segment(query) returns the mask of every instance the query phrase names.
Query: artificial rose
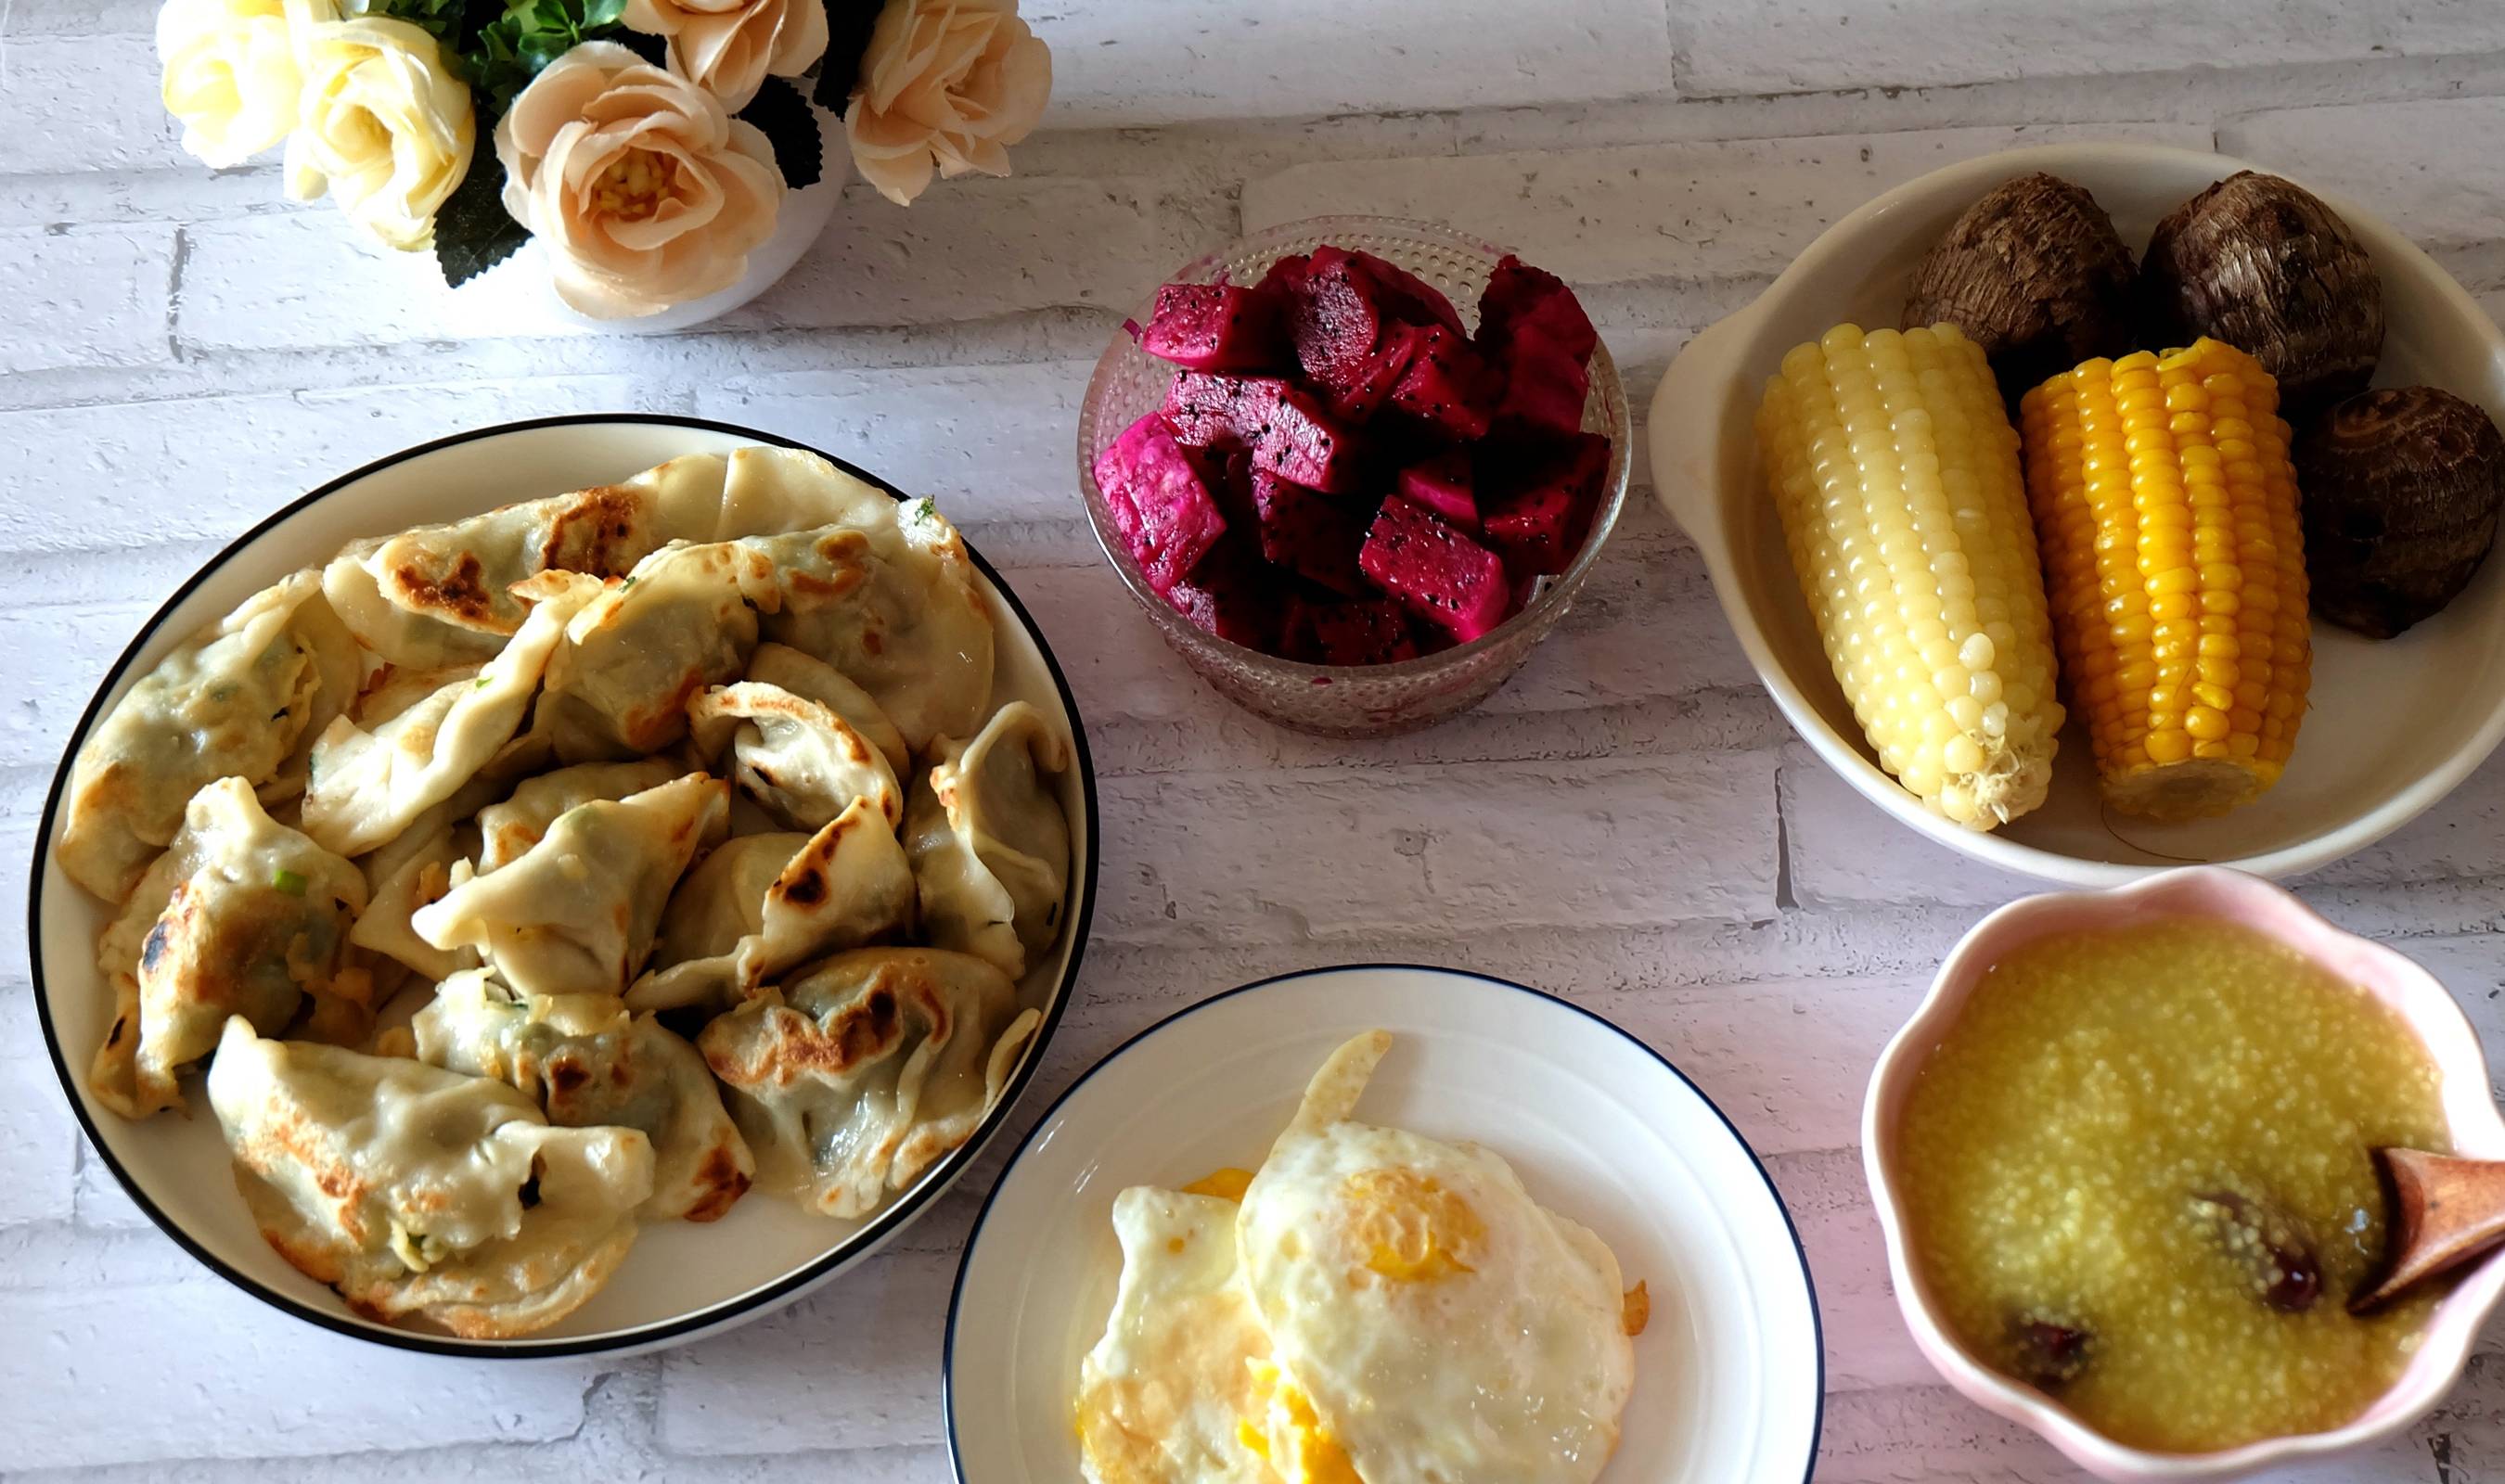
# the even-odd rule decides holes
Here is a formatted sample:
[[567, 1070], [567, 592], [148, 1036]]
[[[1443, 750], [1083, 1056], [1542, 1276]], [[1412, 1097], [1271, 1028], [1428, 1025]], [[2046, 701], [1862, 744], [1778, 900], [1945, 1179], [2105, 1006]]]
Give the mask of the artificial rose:
[[389, 246], [406, 251], [425, 248], [432, 243], [435, 213], [465, 176], [475, 148], [475, 121], [468, 87], [450, 72], [434, 37], [413, 24], [390, 17], [363, 17], [310, 23], [298, 29], [298, 59], [303, 82], [298, 123], [287, 150], [288, 193], [305, 201], [329, 192], [356, 224]]
[[898, 204], [907, 204], [927, 187], [935, 171], [951, 178], [967, 173], [1008, 175], [1006, 148], [1030, 133], [1050, 96], [1050, 51], [1018, 17], [1016, 0], [886, 0], [862, 62], [862, 83], [845, 116], [853, 155], [864, 178]]
[[[157, 47], [161, 65], [160, 92], [165, 109], [184, 123], [183, 149], [216, 169], [233, 166], [283, 139], [297, 122], [300, 83], [285, 0], [167, 0], [157, 17]], [[297, 0], [300, 19], [335, 19], [328, 0], [314, 13], [306, 0]]]
[[728, 288], [745, 273], [748, 254], [771, 236], [786, 188], [767, 140], [755, 126], [731, 118], [719, 98], [678, 75], [648, 64], [620, 44], [593, 41], [577, 46], [544, 70], [516, 99], [496, 129], [495, 147], [507, 172], [504, 204], [545, 245], [560, 298], [579, 312], [603, 319], [646, 315]]
[[630, 29], [666, 38], [668, 68], [715, 94], [734, 114], [752, 100], [768, 75], [795, 77], [819, 60], [829, 42], [825, 0], [628, 0], [622, 18]]

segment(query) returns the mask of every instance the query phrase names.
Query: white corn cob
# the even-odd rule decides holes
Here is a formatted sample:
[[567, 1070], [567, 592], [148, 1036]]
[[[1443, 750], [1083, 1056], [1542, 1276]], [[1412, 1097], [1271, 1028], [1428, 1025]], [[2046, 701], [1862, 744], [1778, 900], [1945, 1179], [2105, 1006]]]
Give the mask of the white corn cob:
[[2020, 467], [2019, 443], [1983, 351], [1952, 326], [1867, 333], [1849, 324], [1790, 352], [1768, 388], [1756, 421], [1769, 492], [1779, 510], [1793, 565], [1838, 682], [1884, 768], [1939, 813], [1974, 829], [1993, 829], [2043, 802], [2061, 722], [2044, 583]]

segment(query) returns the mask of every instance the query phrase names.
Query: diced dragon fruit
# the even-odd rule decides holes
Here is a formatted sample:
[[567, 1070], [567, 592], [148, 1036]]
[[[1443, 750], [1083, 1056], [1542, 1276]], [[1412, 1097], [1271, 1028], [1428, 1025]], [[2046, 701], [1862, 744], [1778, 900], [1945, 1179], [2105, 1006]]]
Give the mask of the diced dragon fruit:
[[1396, 493], [1466, 531], [1476, 531], [1479, 521], [1471, 461], [1466, 450], [1454, 449], [1400, 470]]
[[1492, 498], [1484, 510], [1484, 528], [1488, 541], [1500, 552], [1509, 570], [1519, 577], [1559, 573], [1571, 564], [1587, 534], [1610, 458], [1610, 440], [1598, 434], [1578, 433], [1570, 444], [1535, 465], [1525, 479], [1508, 494]]
[[1271, 412], [1289, 385], [1277, 377], [1241, 376], [1185, 371], [1176, 379], [1161, 409], [1178, 441], [1191, 447], [1207, 447], [1230, 440], [1251, 442], [1252, 432], [1267, 423]]
[[1374, 583], [1464, 642], [1482, 636], [1509, 616], [1512, 595], [1503, 565], [1496, 554], [1418, 505], [1396, 496], [1386, 500], [1370, 529], [1359, 555], [1360, 569]]
[[1251, 447], [1253, 465], [1292, 483], [1339, 494], [1354, 488], [1360, 477], [1358, 451], [1347, 431], [1313, 394], [1278, 378], [1185, 372], [1175, 381], [1162, 411], [1179, 443], [1204, 448], [1234, 441]]
[[1463, 338], [1438, 327], [1417, 331], [1418, 345], [1410, 363], [1392, 393], [1392, 402], [1400, 411], [1455, 439], [1466, 441], [1486, 435], [1499, 390], [1481, 356]]
[[1444, 293], [1395, 264], [1362, 250], [1350, 253], [1352, 263], [1374, 282], [1384, 312], [1399, 323], [1422, 328], [1439, 325], [1457, 336], [1466, 334], [1458, 312]]
[[1386, 324], [1379, 344], [1349, 373], [1346, 385], [1338, 386], [1317, 383], [1327, 408], [1335, 415], [1356, 425], [1369, 422], [1397, 385], [1418, 348], [1419, 332], [1407, 324]]
[[1329, 387], [1343, 388], [1358, 375], [1383, 335], [1384, 316], [1376, 281], [1356, 267], [1346, 251], [1326, 245], [1316, 248], [1300, 272], [1285, 280], [1288, 329], [1299, 362], [1307, 374]]
[[1289, 385], [1281, 392], [1260, 426], [1242, 429], [1252, 444], [1254, 467], [1295, 484], [1330, 493], [1346, 493], [1357, 488], [1362, 479], [1361, 459], [1353, 438], [1311, 395]]
[[1532, 327], [1557, 350], [1578, 363], [1587, 362], [1598, 343], [1597, 333], [1570, 289], [1553, 275], [1526, 264], [1510, 254], [1500, 260], [1481, 297], [1481, 346], [1499, 358], [1519, 331]]
[[1144, 352], [1195, 371], [1244, 371], [1281, 368], [1289, 361], [1276, 296], [1259, 291], [1226, 284], [1176, 284], [1160, 288], [1148, 326], [1139, 332], [1138, 344]]
[[1230, 437], [1199, 447], [1183, 445], [1201, 471], [1202, 478], [1231, 529], [1251, 530], [1256, 519], [1252, 487], [1252, 453], [1248, 445]]
[[1493, 421], [1519, 431], [1571, 435], [1579, 430], [1589, 387], [1588, 363], [1598, 344], [1598, 334], [1570, 290], [1555, 277], [1509, 257], [1500, 262], [1482, 297], [1479, 344], [1493, 362], [1502, 390], [1494, 406]]
[[1165, 592], [1168, 603], [1195, 626], [1224, 640], [1267, 652], [1279, 644], [1281, 615], [1261, 561], [1239, 534], [1218, 542], [1191, 574]]
[[1368, 590], [1357, 559], [1365, 533], [1358, 519], [1337, 503], [1304, 488], [1256, 469], [1252, 486], [1261, 552], [1268, 561], [1345, 595], [1356, 596]]
[[1304, 639], [1320, 663], [1349, 666], [1385, 664], [1417, 657], [1421, 652], [1407, 615], [1400, 604], [1387, 597], [1307, 607], [1303, 621]]
[[1226, 531], [1226, 523], [1192, 455], [1177, 440], [1162, 417], [1152, 413], [1139, 420], [1098, 457], [1094, 473], [1116, 524], [1150, 586], [1163, 594], [1187, 575]]

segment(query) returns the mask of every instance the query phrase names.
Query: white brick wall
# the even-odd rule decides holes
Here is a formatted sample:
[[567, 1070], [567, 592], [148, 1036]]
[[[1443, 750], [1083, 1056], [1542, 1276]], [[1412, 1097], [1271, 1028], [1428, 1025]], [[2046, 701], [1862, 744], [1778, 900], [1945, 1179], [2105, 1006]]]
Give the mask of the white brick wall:
[[[1943, 162], [2035, 140], [2122, 136], [2226, 149], [2316, 179], [2388, 213], [2495, 307], [2505, 307], [2505, 10], [2487, 0], [2061, 4], [2048, 0], [1027, 0], [1059, 54], [1056, 126], [1017, 150], [1018, 177], [944, 184], [907, 212], [853, 189], [798, 271], [751, 308], [692, 333], [659, 337], [563, 331], [492, 293], [446, 294], [425, 261], [360, 246], [328, 205], [289, 206], [268, 164], [214, 177], [189, 164], [154, 105], [151, 0], [0, 0], [0, 906], [21, 900], [33, 823], [66, 727], [141, 615], [215, 546], [309, 484], [389, 450], [479, 422], [587, 408], [686, 410], [810, 439], [944, 499], [1039, 616], [1076, 686], [1102, 774], [1105, 892], [1082, 986], [1011, 1134], [1082, 1069], [1153, 1018], [1242, 980], [1355, 957], [1433, 958], [1541, 984], [1608, 1015], [1676, 1058], [1766, 1155], [1809, 1245], [1827, 1323], [1830, 1389], [1820, 1479], [2073, 1482], [2074, 1469], [1934, 1384], [1897, 1321], [1852, 1143], [1866, 1068], [1958, 932], [2028, 883], [1970, 865], [1890, 824], [1794, 743], [1729, 637], [1696, 556], [1641, 492], [1574, 615], [1489, 707], [1420, 737], [1341, 745], [1268, 729], [1203, 690], [1158, 641], [1096, 553], [1072, 492], [1072, 430], [1088, 368], [1114, 326], [1171, 267], [1249, 227], [1332, 211], [1428, 215], [1516, 244], [1583, 288], [1640, 404], [1688, 332], [1741, 304], [1826, 224], [1884, 188]], [[37, 1038], [20, 957], [0, 958], [0, 1436], [12, 1479], [216, 1481], [605, 1479], [942, 1481], [935, 1358], [956, 1251], [1006, 1153], [997, 1147], [890, 1252], [785, 1316], [660, 1358], [517, 1368], [440, 1365], [333, 1339], [254, 1308], [152, 1230], [79, 1141]], [[2434, 813], [2301, 888], [2344, 923], [2408, 941], [2505, 1045], [2505, 760]], [[2285, 1479], [2505, 1480], [2505, 1370], [2487, 1358], [2441, 1413], [2378, 1454]]]

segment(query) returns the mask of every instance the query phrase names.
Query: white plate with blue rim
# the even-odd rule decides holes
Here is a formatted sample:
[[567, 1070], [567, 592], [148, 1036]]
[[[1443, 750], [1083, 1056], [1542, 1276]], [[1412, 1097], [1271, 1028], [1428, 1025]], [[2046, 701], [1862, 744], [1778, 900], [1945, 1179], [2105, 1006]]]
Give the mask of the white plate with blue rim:
[[[77, 750], [105, 709], [184, 638], [286, 572], [328, 558], [349, 539], [476, 514], [493, 505], [618, 480], [678, 455], [791, 441], [724, 424], [657, 414], [596, 414], [536, 420], [463, 432], [401, 452], [336, 478], [286, 505], [238, 538], [176, 590], [115, 662], [71, 737], [39, 824], [28, 900], [28, 940], [41, 1025], [66, 1098], [94, 1151], [148, 1218], [213, 1271], [272, 1307], [334, 1331], [405, 1350], [483, 1360], [626, 1354], [674, 1345], [748, 1322], [793, 1301], [862, 1261], [926, 1210], [1005, 1122], [1071, 997], [1093, 908], [1097, 799], [1083, 726], [1065, 677], [1033, 619], [977, 551], [973, 554], [996, 618], [995, 706], [1016, 698], [1037, 705], [1073, 739], [1076, 766], [1061, 779], [1074, 854], [1066, 930], [1022, 985], [1022, 1003], [1041, 1009], [1044, 1020], [995, 1107], [964, 1145], [938, 1158], [917, 1182], [864, 1221], [833, 1221], [768, 1192], [752, 1193], [716, 1224], [657, 1223], [646, 1226], [617, 1274], [595, 1297], [549, 1329], [512, 1339], [474, 1340], [386, 1324], [352, 1311], [335, 1293], [290, 1266], [262, 1236], [236, 1191], [221, 1127], [194, 1096], [194, 1116], [128, 1122], [92, 1099], [84, 1070], [111, 1021], [114, 998], [96, 974], [93, 944], [112, 910], [71, 884], [51, 855], [64, 786]], [[902, 496], [860, 467], [836, 461], [849, 471]]]
[[1410, 965], [1357, 965], [1264, 980], [1211, 998], [1142, 1032], [1079, 1079], [1034, 1127], [977, 1217], [952, 1300], [943, 1363], [949, 1451], [960, 1484], [1068, 1484], [1081, 1475], [1074, 1408], [1082, 1359], [1104, 1330], [1121, 1268], [1110, 1212], [1116, 1193], [1136, 1184], [1179, 1188], [1222, 1167], [1255, 1168], [1326, 1055], [1352, 1036], [1380, 1027], [1394, 1039], [1355, 1116], [1445, 1141], [1478, 1143], [1508, 1161], [1539, 1203], [1593, 1228], [1617, 1255], [1626, 1283], [1646, 1285], [1651, 1320], [1636, 1341], [1636, 1388], [1602, 1484], [1801, 1484], [1814, 1466], [1823, 1387], [1821, 1336], [1806, 1254], [1765, 1169], [1724, 1115], [1661, 1053], [1600, 1017], [1529, 987], [1464, 972]]

